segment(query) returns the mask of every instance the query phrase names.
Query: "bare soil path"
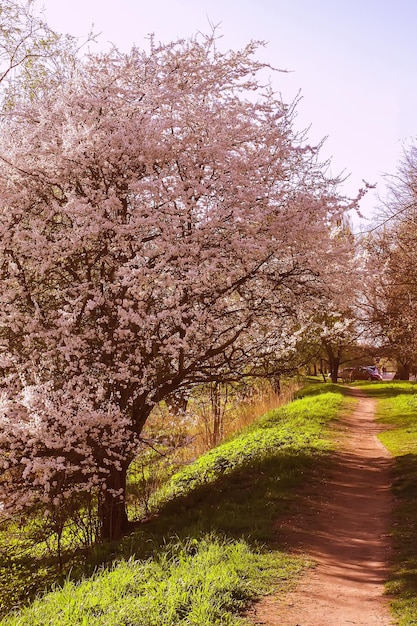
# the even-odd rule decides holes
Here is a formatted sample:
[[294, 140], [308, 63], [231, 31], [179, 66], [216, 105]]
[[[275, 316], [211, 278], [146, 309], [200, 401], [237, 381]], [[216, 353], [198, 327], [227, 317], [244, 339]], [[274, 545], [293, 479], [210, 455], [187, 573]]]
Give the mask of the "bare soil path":
[[304, 575], [294, 591], [282, 598], [269, 596], [255, 606], [251, 615], [254, 624], [269, 626], [337, 626], [349, 625], [370, 626], [387, 626], [395, 623], [390, 615], [387, 598], [383, 596], [390, 558], [390, 543], [388, 534], [391, 506], [390, 479], [391, 457], [376, 437], [379, 430], [374, 420], [375, 400], [366, 397], [356, 388], [351, 392], [359, 398], [355, 412], [341, 420], [339, 435], [341, 446], [325, 479], [317, 482], [303, 498], [299, 509], [287, 521], [279, 523], [278, 534], [284, 537], [292, 551], [305, 555], [318, 564]]

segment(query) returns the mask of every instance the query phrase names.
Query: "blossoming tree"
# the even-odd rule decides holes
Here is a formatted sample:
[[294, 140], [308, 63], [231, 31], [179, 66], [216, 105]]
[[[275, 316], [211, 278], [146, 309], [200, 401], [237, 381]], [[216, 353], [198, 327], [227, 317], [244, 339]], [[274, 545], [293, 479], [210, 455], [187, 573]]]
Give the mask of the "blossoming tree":
[[417, 145], [414, 139], [404, 150], [395, 175], [386, 176], [387, 186], [387, 194], [374, 228], [363, 240], [367, 265], [367, 279], [363, 287], [362, 307], [363, 323], [367, 330], [369, 336], [383, 355], [397, 360], [397, 376], [402, 379], [407, 379], [417, 366], [416, 304], [417, 300], [417, 256], [416, 252], [417, 230]]
[[2, 0], [0, 7], [0, 108], [10, 110], [15, 104], [16, 100], [30, 99], [43, 88], [42, 82], [46, 80], [51, 84], [57, 85], [67, 76], [69, 71], [78, 60], [80, 49], [87, 43], [94, 40], [94, 36], [91, 32], [85, 39], [84, 44], [71, 35], [62, 35], [52, 30], [44, 20], [38, 14], [36, 6], [36, 0]]
[[306, 315], [328, 284], [327, 272], [341, 255], [334, 229], [344, 209], [335, 181], [328, 178], [315, 150], [293, 128], [294, 107], [285, 105], [258, 77], [265, 67], [254, 59], [255, 43], [238, 52], [219, 53], [214, 35], [160, 46], [151, 41], [149, 52], [136, 49], [125, 55], [115, 50], [80, 63], [66, 80], [16, 108], [2, 124], [0, 138], [0, 340], [3, 389], [0, 426], [0, 499], [5, 510], [58, 509], [78, 494], [94, 491], [97, 495], [101, 539], [116, 539], [129, 527], [125, 508], [126, 472], [140, 445], [140, 434], [154, 405], [169, 394], [198, 382], [236, 379], [265, 354], [280, 351], [300, 312]]

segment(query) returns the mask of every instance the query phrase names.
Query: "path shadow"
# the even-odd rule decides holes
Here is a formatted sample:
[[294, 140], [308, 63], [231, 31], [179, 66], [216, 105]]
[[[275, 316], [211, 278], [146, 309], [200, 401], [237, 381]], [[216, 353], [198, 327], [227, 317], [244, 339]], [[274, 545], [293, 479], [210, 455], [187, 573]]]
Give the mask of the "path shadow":
[[389, 524], [386, 500], [390, 498], [391, 461], [385, 458], [378, 458], [359, 461], [356, 454], [348, 452], [340, 452], [333, 458], [327, 469], [326, 477], [318, 484], [312, 486], [312, 490], [304, 494], [298, 505], [298, 514], [292, 517], [287, 527], [287, 543], [297, 552], [307, 552], [312, 559], [333, 568], [340, 580], [366, 584], [381, 584], [387, 579], [390, 568], [387, 531]]

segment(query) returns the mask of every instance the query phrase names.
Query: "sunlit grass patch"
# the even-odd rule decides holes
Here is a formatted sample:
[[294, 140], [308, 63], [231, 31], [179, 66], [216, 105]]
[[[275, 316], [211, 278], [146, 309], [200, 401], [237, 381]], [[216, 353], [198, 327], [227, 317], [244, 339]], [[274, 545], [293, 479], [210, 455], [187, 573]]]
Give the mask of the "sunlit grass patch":
[[395, 458], [393, 477], [393, 490], [396, 497], [394, 509], [393, 532], [395, 558], [394, 558], [392, 574], [387, 588], [390, 593], [394, 594], [393, 610], [400, 626], [417, 624], [417, 546], [416, 542], [417, 530], [417, 387], [415, 383], [397, 381], [383, 386], [378, 404], [377, 414], [380, 421], [388, 425], [388, 429], [380, 434], [380, 439]]
[[[381, 421], [388, 423], [394, 427], [381, 434], [381, 440], [395, 457], [412, 452], [417, 452], [417, 387], [413, 384], [407, 384], [403, 383], [390, 389], [395, 393], [394, 397], [387, 397], [379, 401], [378, 408], [378, 415]], [[386, 394], [390, 392], [388, 387]], [[401, 394], [397, 392], [401, 388]]]
[[295, 559], [276, 554], [255, 552], [243, 541], [225, 542], [213, 536], [196, 541], [180, 542], [169, 546], [155, 558], [142, 561], [130, 559], [79, 583], [68, 582], [59, 590], [36, 602], [17, 616], [12, 616], [2, 622], [6, 626], [45, 626], [50, 625], [71, 626], [115, 626], [131, 624], [137, 626], [212, 626], [218, 624], [236, 625], [244, 623], [239, 614], [254, 597], [271, 589], [272, 584], [297, 574], [300, 568], [299, 562]]
[[354, 383], [354, 386], [362, 389], [366, 394], [366, 395], [378, 398], [384, 398], [391, 399], [397, 396], [408, 395], [414, 395], [417, 391], [417, 382], [394, 380], [382, 382], [378, 381], [358, 381]]

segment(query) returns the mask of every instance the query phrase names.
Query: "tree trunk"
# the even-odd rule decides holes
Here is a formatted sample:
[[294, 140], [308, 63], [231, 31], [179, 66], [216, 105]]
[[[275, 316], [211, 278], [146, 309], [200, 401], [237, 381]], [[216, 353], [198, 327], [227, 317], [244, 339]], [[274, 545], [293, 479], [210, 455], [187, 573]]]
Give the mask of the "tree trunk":
[[395, 378], [401, 380], [409, 380], [411, 367], [410, 363], [401, 363], [398, 368], [397, 371]]
[[98, 510], [100, 529], [100, 541], [115, 541], [120, 539], [129, 529], [129, 523], [126, 511], [126, 503], [125, 505], [127, 475], [128, 463], [120, 469], [112, 467], [106, 481], [105, 487], [100, 494]]
[[[224, 412], [222, 409], [221, 385], [216, 382], [211, 384], [210, 390], [210, 394], [212, 413], [212, 423], [211, 444], [214, 448], [221, 440], [223, 435], [223, 422]], [[226, 402], [226, 399], [223, 400]]]
[[277, 396], [280, 396], [281, 392], [281, 385], [280, 376], [278, 375], [276, 375], [271, 378], [270, 383], [274, 392]]
[[[108, 467], [109, 473], [105, 479], [105, 484], [99, 496], [98, 509], [100, 541], [116, 541], [123, 537], [131, 528], [126, 511], [126, 497], [127, 475], [128, 469], [133, 459], [132, 457], [124, 460], [119, 467], [113, 465]], [[139, 436], [151, 412], [153, 405], [146, 402], [146, 397], [139, 397], [136, 402], [132, 410], [132, 422], [134, 425], [134, 435], [132, 432], [132, 437]]]
[[340, 349], [337, 349], [337, 354], [330, 343], [323, 341], [323, 344], [326, 350], [328, 356], [330, 375], [332, 383], [337, 383], [338, 379], [338, 371], [340, 363], [341, 354], [340, 353]]
[[330, 367], [331, 379], [332, 383], [337, 383], [338, 381], [338, 372], [339, 368], [340, 360], [339, 358], [334, 356], [331, 362], [330, 363]]
[[190, 394], [189, 390], [179, 390], [167, 395], [165, 399], [166, 404], [170, 412], [175, 416], [177, 416], [186, 412]]

